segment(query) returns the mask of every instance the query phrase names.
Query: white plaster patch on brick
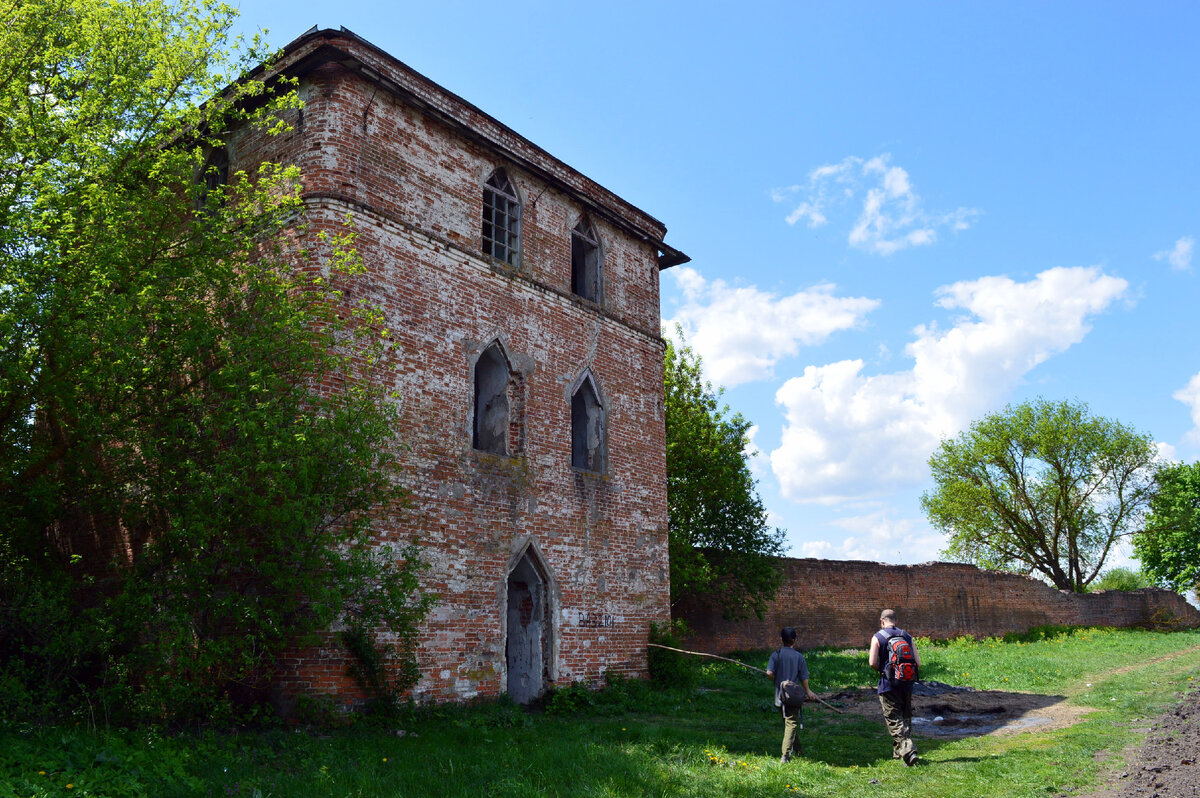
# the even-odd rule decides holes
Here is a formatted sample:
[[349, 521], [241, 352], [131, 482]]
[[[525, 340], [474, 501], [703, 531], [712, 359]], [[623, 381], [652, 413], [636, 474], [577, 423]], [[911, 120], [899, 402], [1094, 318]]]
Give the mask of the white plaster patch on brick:
[[[334, 230], [346, 211], [353, 211], [368, 272], [353, 288], [381, 306], [398, 345], [399, 364], [386, 383], [399, 389], [405, 484], [413, 493], [413, 506], [388, 521], [387, 542], [420, 539], [430, 568], [421, 581], [440, 597], [422, 632], [418, 656], [423, 675], [412, 695], [431, 701], [495, 695], [505, 688], [505, 591], [510, 543], [528, 536], [536, 540], [559, 587], [550, 623], [557, 683], [595, 679], [607, 670], [644, 676], [646, 628], [668, 618], [665, 476], [657, 271], [654, 248], [598, 215], [591, 217], [603, 249], [603, 306], [581, 302], [570, 294], [570, 228], [585, 210], [579, 201], [469, 138], [333, 63], [304, 80], [310, 100], [303, 129], [290, 136], [248, 143], [264, 159], [299, 163], [312, 196], [310, 219], [314, 228]], [[470, 350], [498, 331], [524, 381], [524, 456], [479, 458], [471, 447], [472, 368]], [[499, 265], [479, 253], [482, 181], [498, 165], [508, 170], [526, 201], [539, 197], [524, 216], [522, 264], [518, 270]], [[581, 478], [570, 466], [570, 406], [559, 379], [569, 382], [590, 367], [607, 404], [609, 471], [601, 478]], [[604, 190], [585, 180], [579, 183], [610, 209], [624, 210]], [[347, 681], [334, 666], [318, 688], [337, 692]], [[365, 130], [361, 111], [377, 93]], [[629, 208], [634, 226], [650, 222]], [[549, 157], [530, 150], [533, 163]], [[515, 148], [528, 145], [506, 133]]]

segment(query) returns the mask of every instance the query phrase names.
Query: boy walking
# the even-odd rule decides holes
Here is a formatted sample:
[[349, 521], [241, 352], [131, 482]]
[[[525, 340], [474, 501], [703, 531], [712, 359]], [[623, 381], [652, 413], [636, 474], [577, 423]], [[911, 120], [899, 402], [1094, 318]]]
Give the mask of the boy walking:
[[787, 763], [793, 755], [802, 753], [797, 732], [803, 729], [802, 716], [802, 706], [788, 706], [782, 701], [781, 686], [786, 680], [802, 685], [808, 700], [816, 700], [817, 696], [809, 689], [809, 675], [805, 658], [796, 648], [797, 636], [795, 629], [791, 627], [785, 627], [780, 631], [783, 647], [771, 654], [767, 668], [767, 676], [773, 679], [775, 690], [775, 705], [781, 708], [784, 722], [784, 732], [781, 750], [781, 764]]

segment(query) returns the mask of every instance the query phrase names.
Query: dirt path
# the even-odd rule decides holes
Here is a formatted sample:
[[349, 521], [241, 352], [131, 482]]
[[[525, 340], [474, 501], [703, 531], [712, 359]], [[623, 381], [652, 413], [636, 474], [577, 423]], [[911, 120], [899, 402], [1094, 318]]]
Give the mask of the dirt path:
[[1200, 684], [1196, 684], [1186, 692], [1181, 703], [1157, 719], [1142, 745], [1125, 752], [1125, 766], [1115, 773], [1103, 788], [1090, 794], [1085, 798], [1200, 798], [1200, 718]]
[[[913, 693], [913, 732], [917, 737], [961, 737], [1041, 731], [1065, 727], [1075, 723], [1091, 709], [1066, 703], [1066, 695], [1049, 695], [973, 689], [933, 682], [923, 682]], [[880, 708], [874, 689], [865, 688], [840, 692], [828, 699], [836, 706], [846, 712], [880, 721]]]
[[[1067, 697], [1087, 691], [1092, 685], [1087, 683], [1058, 695], [971, 689], [935, 682], [924, 682], [914, 691], [913, 726], [915, 736], [936, 737], [958, 737], [1046, 731], [1073, 725], [1093, 709], [1068, 703]], [[878, 700], [872, 688], [838, 692], [828, 699], [843, 711], [875, 719], [880, 718]], [[1111, 670], [1091, 677], [1097, 682], [1198, 652], [1200, 645]], [[1195, 776], [1200, 782], [1200, 766]], [[1200, 758], [1200, 745], [1194, 750]]]
[[[1067, 696], [978, 690], [925, 681], [914, 692], [914, 736], [941, 738], [1042, 732], [1072, 725], [1093, 709], [1067, 703]], [[1104, 786], [1082, 798], [1200, 798], [1200, 681], [1187, 690], [1178, 705], [1154, 721], [1143, 743], [1124, 752], [1124, 765], [1117, 768]], [[867, 688], [836, 693], [828, 699], [845, 712], [877, 719], [881, 712], [873, 689]], [[1192, 647], [1093, 676], [1096, 682], [1196, 653], [1200, 646]], [[1086, 691], [1090, 684], [1066, 691], [1070, 696]]]

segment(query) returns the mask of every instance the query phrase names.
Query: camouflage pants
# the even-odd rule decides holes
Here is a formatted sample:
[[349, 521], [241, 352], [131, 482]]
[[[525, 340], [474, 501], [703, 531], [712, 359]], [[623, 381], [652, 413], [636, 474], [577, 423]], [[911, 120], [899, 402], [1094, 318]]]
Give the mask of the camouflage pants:
[[879, 694], [884, 719], [893, 741], [893, 758], [903, 759], [917, 752], [911, 738], [912, 695], [910, 690], [895, 690], [890, 692]]

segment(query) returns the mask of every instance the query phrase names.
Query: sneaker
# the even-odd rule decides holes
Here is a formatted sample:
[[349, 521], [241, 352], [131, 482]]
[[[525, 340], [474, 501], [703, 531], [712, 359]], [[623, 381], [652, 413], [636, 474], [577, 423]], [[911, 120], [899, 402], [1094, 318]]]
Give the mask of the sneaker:
[[783, 754], [780, 760], [780, 764], [787, 764], [791, 758], [791, 754]]
[[918, 753], [914, 750], [906, 754], [903, 759], [906, 766], [910, 767], [915, 766], [918, 762]]

